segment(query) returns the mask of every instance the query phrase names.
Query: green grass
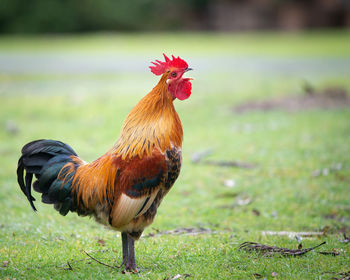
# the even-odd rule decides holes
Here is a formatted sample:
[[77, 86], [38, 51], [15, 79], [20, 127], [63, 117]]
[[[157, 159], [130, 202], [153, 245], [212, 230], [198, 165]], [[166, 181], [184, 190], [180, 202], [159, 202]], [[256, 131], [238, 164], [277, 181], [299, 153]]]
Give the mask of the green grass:
[[[190, 274], [192, 279], [253, 279], [257, 273], [268, 279], [329, 279], [338, 273], [350, 270], [349, 244], [340, 243], [342, 228], [350, 235], [349, 185], [350, 181], [350, 109], [316, 110], [288, 113], [279, 111], [236, 114], [231, 110], [233, 106], [252, 99], [263, 99], [301, 92], [302, 79], [307, 78], [317, 89], [337, 85], [350, 90], [349, 70], [342, 75], [315, 71], [305, 78], [297, 74], [281, 75], [277, 68], [275, 74], [249, 72], [234, 74], [216, 69], [194, 72], [193, 93], [190, 99], [175, 103], [184, 127], [183, 166], [180, 177], [161, 205], [154, 223], [144, 234], [184, 227], [203, 227], [211, 229], [214, 233], [191, 236], [185, 235], [165, 235], [141, 239], [136, 245], [137, 262], [143, 271], [137, 275], [122, 275], [120, 270], [114, 270], [87, 259], [83, 249], [105, 263], [112, 264], [121, 262], [121, 242], [119, 233], [104, 228], [88, 218], [81, 218], [72, 213], [63, 218], [50, 206], [36, 202], [39, 212], [34, 214], [16, 182], [15, 170], [21, 147], [30, 140], [45, 138], [61, 140], [71, 145], [82, 158], [89, 161], [104, 153], [117, 139], [123, 119], [135, 103], [152, 88], [158, 79], [145, 68], [144, 73], [87, 73], [68, 74], [44, 73], [0, 73], [0, 250], [0, 279], [167, 279], [179, 274]], [[146, 34], [92, 35], [61, 37], [0, 37], [0, 54], [81, 53], [92, 55], [114, 53], [131, 57], [135, 54], [152, 59], [158, 57], [162, 51], [173, 52], [191, 61], [191, 56], [205, 58], [230, 56], [304, 59], [308, 58], [349, 59], [350, 37], [344, 32], [318, 32], [298, 34]], [[261, 235], [263, 230], [286, 231], [321, 231], [327, 227], [328, 234], [320, 238], [306, 238], [301, 241], [305, 248], [327, 241], [319, 250], [341, 252], [338, 256], [321, 255], [314, 250], [301, 258], [263, 257], [238, 250], [238, 245], [246, 240], [284, 247], [297, 248], [298, 242], [293, 238]], [[191, 154], [213, 148], [212, 160], [233, 160], [255, 163], [258, 167], [248, 170], [195, 164], [191, 162]], [[341, 169], [326, 175], [312, 177], [313, 172], [340, 163]], [[244, 198], [249, 198], [251, 203], [231, 208], [227, 207]], [[226, 187], [223, 182], [230, 178], [237, 184], [232, 188]], [[11, 123], [18, 127], [18, 133], [10, 133], [7, 128]], [[74, 270], [62, 269], [68, 260]], [[259, 210], [260, 216], [255, 215], [253, 210]]]

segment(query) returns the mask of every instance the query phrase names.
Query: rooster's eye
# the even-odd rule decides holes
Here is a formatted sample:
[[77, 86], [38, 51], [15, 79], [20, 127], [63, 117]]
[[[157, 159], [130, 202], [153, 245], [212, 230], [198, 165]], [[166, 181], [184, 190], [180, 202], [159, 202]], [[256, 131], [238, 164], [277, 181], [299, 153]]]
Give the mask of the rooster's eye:
[[176, 77], [178, 75], [176, 74], [178, 73], [175, 72], [171, 73], [172, 78], [173, 77]]

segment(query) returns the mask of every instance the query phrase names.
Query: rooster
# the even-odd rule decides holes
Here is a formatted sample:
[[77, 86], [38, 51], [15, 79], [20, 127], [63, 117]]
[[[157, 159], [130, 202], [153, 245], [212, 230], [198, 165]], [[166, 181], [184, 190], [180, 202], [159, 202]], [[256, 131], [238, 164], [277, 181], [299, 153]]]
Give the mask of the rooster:
[[[59, 141], [49, 140], [39, 140], [28, 143], [22, 149], [22, 154], [18, 162], [17, 177], [20, 188], [26, 196], [32, 208], [36, 211], [34, 204], [35, 198], [31, 195], [32, 188], [42, 194], [42, 203], [53, 204], [55, 209], [64, 217], [69, 211], [75, 212], [80, 216], [92, 216], [98, 222], [121, 232], [124, 271], [133, 272], [138, 272], [135, 259], [134, 241], [140, 238], [144, 229], [152, 223], [162, 199], [168, 192], [179, 175], [182, 161], [181, 153], [183, 136], [183, 131], [181, 122], [173, 104], [174, 99], [185, 100], [191, 95], [192, 86], [189, 78], [183, 76], [185, 72], [192, 70], [184, 60], [179, 57], [169, 58], [163, 53], [165, 61], [156, 60], [150, 68], [151, 72], [161, 77], [158, 83], [130, 112], [124, 122], [119, 138], [116, 143], [107, 153], [90, 163], [83, 161], [70, 146]], [[36, 178], [32, 185], [33, 174]]]

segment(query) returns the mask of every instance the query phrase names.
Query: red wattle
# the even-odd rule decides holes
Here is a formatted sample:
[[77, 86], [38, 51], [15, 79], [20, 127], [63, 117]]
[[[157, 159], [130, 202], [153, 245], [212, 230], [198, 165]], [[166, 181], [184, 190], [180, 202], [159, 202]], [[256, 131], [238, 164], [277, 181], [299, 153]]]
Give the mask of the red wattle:
[[179, 83], [176, 90], [175, 95], [179, 100], [184, 100], [190, 97], [191, 93], [192, 85], [190, 81], [185, 79]]

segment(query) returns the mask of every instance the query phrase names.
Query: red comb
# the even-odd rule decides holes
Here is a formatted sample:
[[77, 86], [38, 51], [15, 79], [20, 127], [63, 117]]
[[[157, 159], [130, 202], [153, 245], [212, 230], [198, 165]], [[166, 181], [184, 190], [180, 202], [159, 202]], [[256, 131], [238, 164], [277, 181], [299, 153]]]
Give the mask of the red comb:
[[151, 72], [155, 74], [156, 75], [161, 75], [165, 72], [170, 68], [186, 69], [188, 68], [188, 64], [182, 59], [179, 57], [175, 58], [172, 54], [172, 60], [171, 60], [163, 53], [164, 59], [165, 57], [165, 62], [164, 62], [157, 60], [156, 61], [151, 63], [155, 65], [154, 66], [150, 66]]

